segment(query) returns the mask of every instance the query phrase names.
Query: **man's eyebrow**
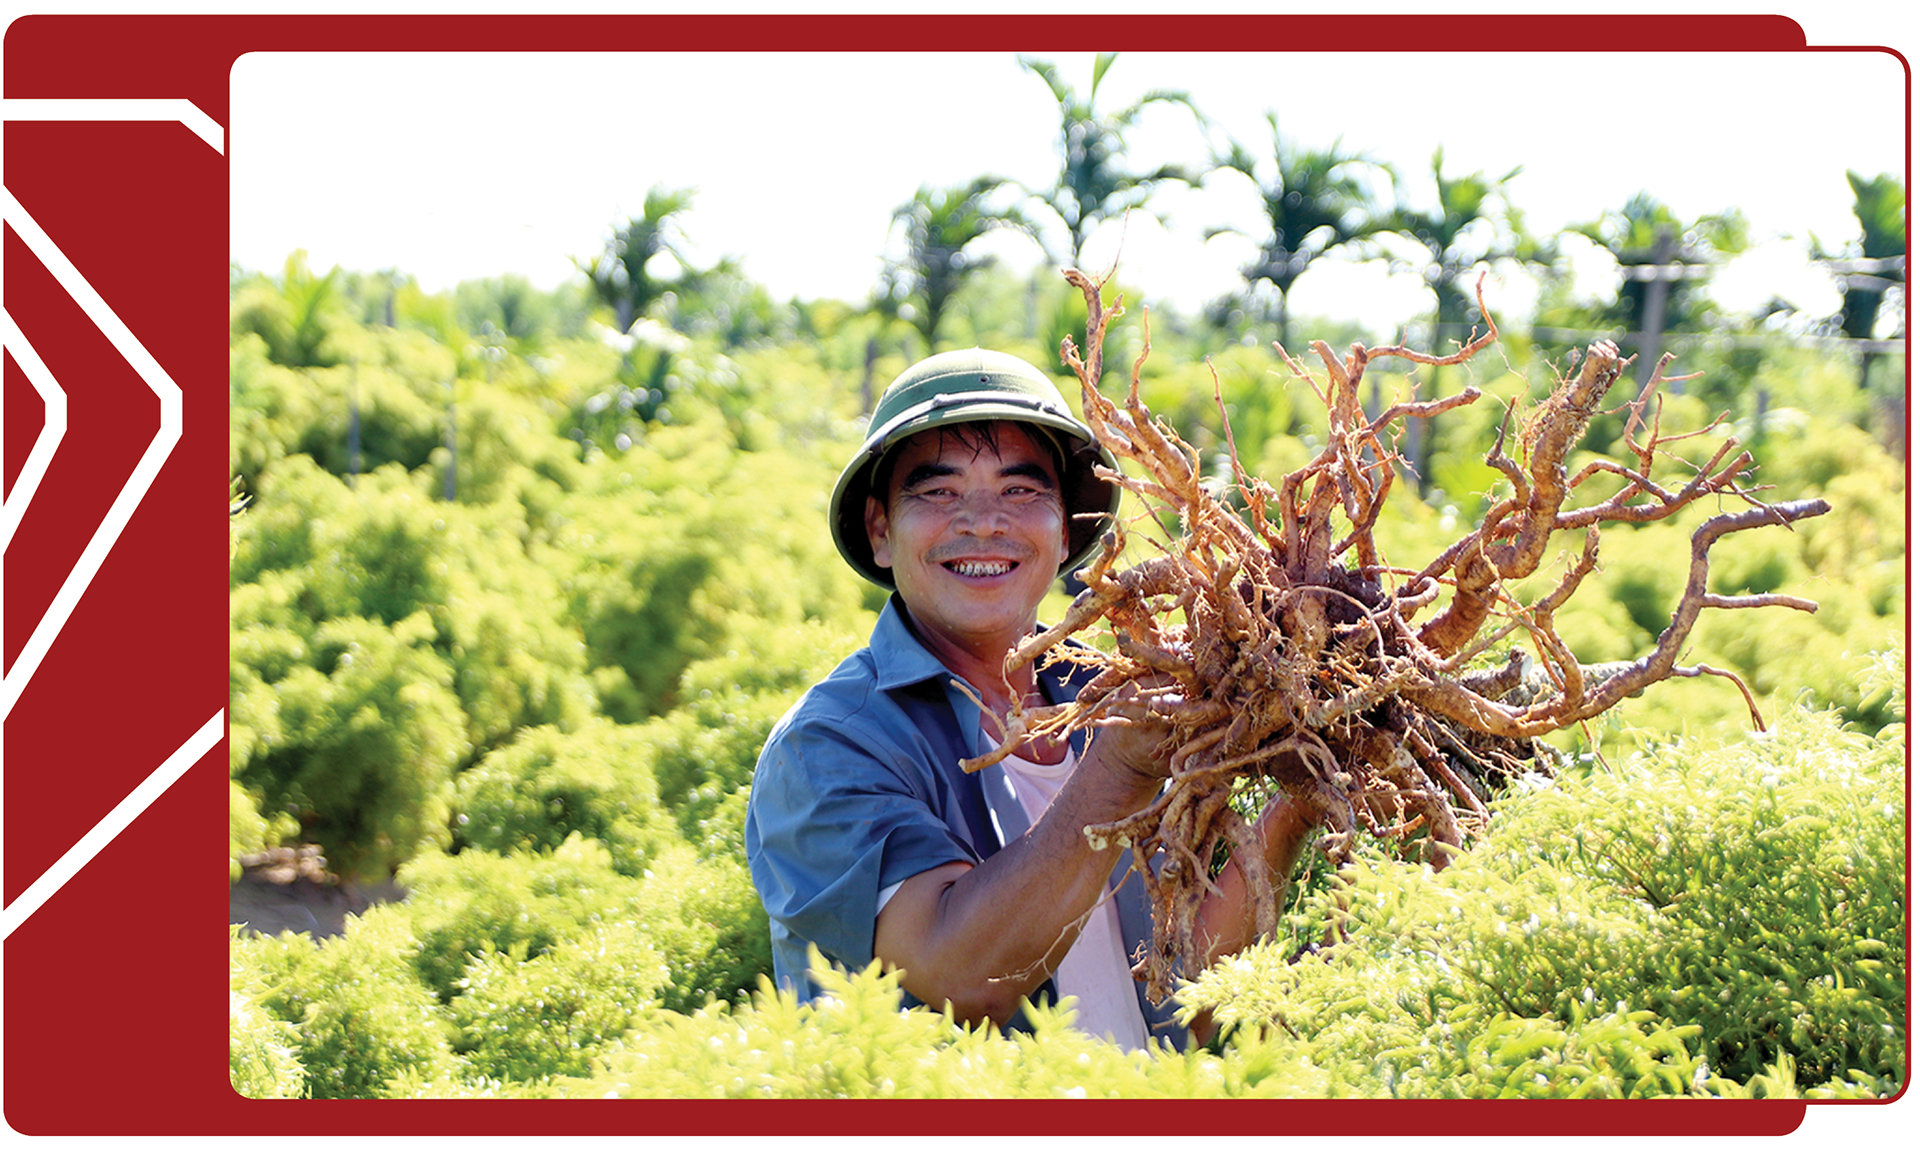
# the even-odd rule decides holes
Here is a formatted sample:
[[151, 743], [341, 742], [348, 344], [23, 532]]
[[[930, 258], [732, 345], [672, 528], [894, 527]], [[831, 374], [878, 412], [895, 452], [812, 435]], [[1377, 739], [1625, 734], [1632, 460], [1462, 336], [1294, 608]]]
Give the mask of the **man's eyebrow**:
[[1050, 490], [1056, 486], [1056, 482], [1046, 469], [1037, 463], [1023, 462], [1009, 465], [1003, 468], [1000, 473], [1003, 478], [1022, 477], [1037, 481], [1040, 485]]
[[909, 490], [930, 480], [958, 475], [961, 469], [953, 465], [934, 463], [925, 463], [916, 466], [910, 470], [901, 482], [901, 490]]

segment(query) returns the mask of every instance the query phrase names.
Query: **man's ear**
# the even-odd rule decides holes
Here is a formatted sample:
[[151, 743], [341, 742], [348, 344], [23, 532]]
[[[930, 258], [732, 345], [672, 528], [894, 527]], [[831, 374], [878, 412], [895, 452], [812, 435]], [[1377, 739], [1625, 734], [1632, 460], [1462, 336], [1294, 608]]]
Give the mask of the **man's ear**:
[[891, 552], [888, 534], [889, 523], [885, 506], [879, 498], [869, 495], [867, 499], [864, 521], [866, 531], [876, 566], [883, 568], [891, 568]]

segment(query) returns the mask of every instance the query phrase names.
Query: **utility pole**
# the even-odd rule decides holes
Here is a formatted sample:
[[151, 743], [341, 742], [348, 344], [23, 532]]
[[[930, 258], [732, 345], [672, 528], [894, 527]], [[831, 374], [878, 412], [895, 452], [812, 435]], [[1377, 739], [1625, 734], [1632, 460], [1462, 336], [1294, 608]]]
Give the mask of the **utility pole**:
[[[1644, 302], [1641, 333], [1637, 348], [1639, 382], [1643, 387], [1651, 378], [1660, 357], [1663, 344], [1665, 313], [1668, 298], [1670, 272], [1679, 271], [1669, 267], [1676, 254], [1674, 233], [1671, 225], [1663, 225], [1658, 233], [1652, 266], [1654, 274], [1649, 283]], [[1676, 382], [1671, 386], [1677, 395], [1684, 390], [1684, 384]]]

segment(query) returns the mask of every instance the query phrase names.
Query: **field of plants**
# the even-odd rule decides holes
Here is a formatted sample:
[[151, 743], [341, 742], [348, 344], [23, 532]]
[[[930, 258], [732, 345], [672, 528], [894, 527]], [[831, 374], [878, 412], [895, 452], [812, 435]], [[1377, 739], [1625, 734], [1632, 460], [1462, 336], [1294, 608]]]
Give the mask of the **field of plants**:
[[[962, 259], [970, 236], [939, 231], [959, 203], [925, 191], [900, 217], [916, 241], [873, 302], [777, 301], [729, 265], [652, 279], [677, 200], [662, 192], [571, 285], [545, 292], [509, 276], [428, 295], [401, 273], [316, 272], [296, 253], [276, 276], [236, 271], [232, 294], [231, 852], [234, 873], [270, 847], [315, 843], [341, 883], [398, 882], [406, 898], [374, 907], [329, 938], [232, 930], [231, 1058], [235, 1088], [254, 1097], [1890, 1096], [1906, 1083], [1905, 446], [1897, 403], [1905, 361], [1759, 316], [1722, 316], [1701, 295], [1678, 300], [1665, 340], [1678, 357], [1658, 414], [1669, 430], [1721, 423], [1710, 435], [1662, 444], [1653, 476], [1690, 475], [1731, 435], [1754, 459], [1742, 483], [1768, 502], [1823, 499], [1825, 515], [1723, 538], [1713, 551], [1711, 594], [1811, 599], [1819, 610], [1707, 611], [1693, 628], [1684, 659], [1737, 673], [1754, 698], [1717, 676], [1667, 680], [1549, 738], [1563, 766], [1500, 790], [1468, 851], [1442, 871], [1361, 833], [1341, 868], [1309, 851], [1269, 939], [1178, 989], [1182, 1010], [1224, 1024], [1212, 1044], [1187, 1053], [1126, 1054], [1070, 1029], [1070, 1007], [1040, 1010], [1032, 1036], [965, 1029], [924, 1008], [901, 1012], [894, 978], [878, 971], [822, 973], [829, 994], [809, 1004], [771, 988], [767, 921], [745, 871], [741, 823], [760, 742], [798, 693], [863, 643], [883, 600], [839, 560], [825, 529], [826, 498], [880, 387], [931, 347], [989, 345], [1051, 368], [1076, 409], [1081, 394], [1058, 349], [1087, 319], [1080, 293], [1049, 270], [1028, 276]], [[1508, 417], [1546, 398], [1571, 353], [1634, 329], [1636, 300], [1584, 304], [1547, 293], [1536, 317], [1497, 317], [1499, 339], [1469, 361], [1443, 366], [1376, 359], [1353, 393], [1368, 409], [1479, 390], [1481, 401], [1437, 414], [1397, 447], [1416, 466], [1383, 494], [1370, 541], [1383, 555], [1435, 557], [1487, 514], [1506, 477], [1490, 454]], [[1327, 446], [1328, 404], [1274, 350], [1352, 344], [1351, 325], [1274, 308], [1291, 281], [1192, 317], [1155, 310], [1139, 398], [1193, 448], [1210, 485], [1230, 485], [1233, 460], [1276, 482]], [[1598, 568], [1552, 622], [1582, 665], [1634, 659], [1652, 649], [1682, 596], [1693, 529], [1744, 502], [1719, 495], [1654, 522], [1607, 524]], [[1146, 335], [1134, 290], [1107, 338], [1102, 393], [1118, 400]], [[1567, 451], [1568, 469], [1621, 454], [1631, 413], [1606, 405]], [[1441, 291], [1427, 346], [1445, 351], [1485, 317]], [[1555, 573], [1579, 558], [1578, 532], [1546, 553]], [[1126, 562], [1152, 555], [1153, 523], [1139, 521]], [[1057, 620], [1071, 599], [1061, 588], [1041, 610]]]

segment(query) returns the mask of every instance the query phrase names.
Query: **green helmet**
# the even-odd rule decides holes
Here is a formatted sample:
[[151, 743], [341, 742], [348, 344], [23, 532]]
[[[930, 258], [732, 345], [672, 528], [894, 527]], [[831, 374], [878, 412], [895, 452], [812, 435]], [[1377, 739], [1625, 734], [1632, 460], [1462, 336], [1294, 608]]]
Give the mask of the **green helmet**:
[[1094, 474], [1096, 463], [1118, 470], [1111, 455], [1073, 414], [1050, 379], [1030, 364], [1012, 355], [978, 348], [936, 354], [909, 367], [885, 389], [871, 418], [866, 441], [843, 470], [832, 493], [829, 510], [831, 533], [840, 553], [862, 576], [891, 591], [895, 585], [891, 572], [875, 563], [865, 527], [865, 509], [877, 466], [895, 444], [919, 432], [949, 424], [1009, 420], [1039, 426], [1061, 449], [1061, 486], [1068, 523], [1068, 556], [1059, 574], [1070, 572], [1090, 558], [1119, 508], [1120, 488]]

